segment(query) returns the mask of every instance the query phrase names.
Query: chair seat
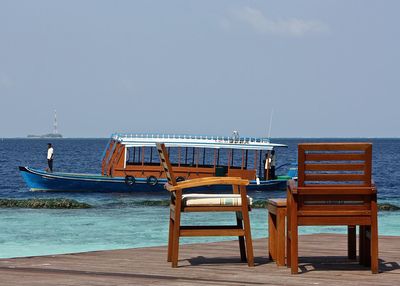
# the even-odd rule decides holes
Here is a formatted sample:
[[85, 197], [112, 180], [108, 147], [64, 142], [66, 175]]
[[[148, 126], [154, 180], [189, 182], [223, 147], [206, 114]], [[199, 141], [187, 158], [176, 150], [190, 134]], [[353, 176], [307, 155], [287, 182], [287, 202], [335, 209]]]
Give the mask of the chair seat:
[[[200, 207], [209, 206], [242, 206], [242, 200], [239, 194], [183, 194], [182, 197], [182, 201], [183, 207], [192, 207], [196, 206]], [[253, 201], [251, 197], [247, 196], [247, 203], [250, 207]]]

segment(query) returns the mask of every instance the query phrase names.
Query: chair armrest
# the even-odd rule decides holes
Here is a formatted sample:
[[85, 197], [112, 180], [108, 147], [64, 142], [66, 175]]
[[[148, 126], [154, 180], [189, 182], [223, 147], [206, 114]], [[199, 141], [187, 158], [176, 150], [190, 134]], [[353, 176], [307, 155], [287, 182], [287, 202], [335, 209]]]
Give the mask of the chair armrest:
[[205, 177], [207, 178], [202, 178], [178, 182], [176, 186], [173, 186], [169, 184], [165, 184], [164, 188], [171, 192], [178, 190], [181, 190], [189, 188], [199, 187], [213, 185], [240, 185], [245, 186], [249, 184], [249, 180], [242, 179], [239, 177]]
[[287, 187], [289, 192], [291, 192], [293, 194], [297, 194], [297, 187], [295, 182], [292, 178], [291, 180], [288, 180]]
[[241, 180], [241, 178], [239, 177], [204, 177], [202, 178], [198, 178], [186, 180], [178, 182], [177, 183], [178, 185], [182, 185], [183, 183], [190, 182], [192, 183], [203, 182], [207, 180], [215, 180], [217, 178], [225, 178], [236, 179]]

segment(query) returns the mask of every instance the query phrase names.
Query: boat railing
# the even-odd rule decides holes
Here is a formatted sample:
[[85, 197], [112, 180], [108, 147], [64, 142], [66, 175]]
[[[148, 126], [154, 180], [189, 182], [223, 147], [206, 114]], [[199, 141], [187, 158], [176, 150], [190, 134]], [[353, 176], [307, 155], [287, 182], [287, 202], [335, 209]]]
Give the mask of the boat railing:
[[237, 138], [232, 136], [232, 137], [215, 136], [203, 135], [197, 135], [175, 134], [157, 134], [127, 133], [116, 133], [112, 135], [113, 140], [123, 141], [129, 139], [168, 139], [189, 140], [210, 141], [216, 143], [216, 142], [221, 143], [229, 143], [233, 144], [234, 143], [241, 144], [264, 143], [270, 143], [269, 138], [244, 137]]
[[[104, 168], [106, 170], [108, 169], [110, 161], [116, 148], [117, 144], [113, 144], [112, 148], [108, 154], [107, 159], [103, 157], [103, 161], [105, 159]], [[104, 156], [106, 156], [107, 154], [107, 149]], [[108, 148], [111, 143], [109, 143], [107, 147]], [[112, 141], [111, 139], [110, 142]]]
[[101, 158], [102, 158], [103, 160], [106, 155], [107, 151], [109, 148], [112, 141], [112, 139], [108, 140], [107, 144], [102, 154]]

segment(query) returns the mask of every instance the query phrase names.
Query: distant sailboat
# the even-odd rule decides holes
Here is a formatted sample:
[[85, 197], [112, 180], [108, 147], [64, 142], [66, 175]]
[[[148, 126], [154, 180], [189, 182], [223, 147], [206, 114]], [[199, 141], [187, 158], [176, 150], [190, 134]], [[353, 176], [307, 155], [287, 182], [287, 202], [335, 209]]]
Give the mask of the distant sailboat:
[[29, 135], [26, 137], [31, 138], [63, 138], [63, 136], [59, 133], [58, 132], [57, 115], [56, 110], [54, 110], [54, 118], [53, 129], [53, 133], [50, 133], [42, 135]]

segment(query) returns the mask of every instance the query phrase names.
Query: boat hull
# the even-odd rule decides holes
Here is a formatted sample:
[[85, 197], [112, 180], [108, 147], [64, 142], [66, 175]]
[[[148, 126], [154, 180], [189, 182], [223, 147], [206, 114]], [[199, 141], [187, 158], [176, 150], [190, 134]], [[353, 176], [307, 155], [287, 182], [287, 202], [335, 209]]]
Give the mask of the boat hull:
[[[56, 172], [52, 173], [27, 167], [20, 166], [19, 169], [22, 176], [31, 191], [48, 191], [69, 192], [73, 191], [78, 192], [157, 192], [164, 191], [164, 184], [166, 183], [166, 179], [159, 179], [157, 183], [153, 184], [148, 184], [146, 178], [135, 178], [135, 183], [131, 185], [126, 184], [124, 177], [112, 177], [93, 174], [86, 174], [64, 173]], [[270, 180], [268, 181], [260, 181], [258, 185], [256, 181], [250, 181], [250, 185], [246, 188], [249, 190], [260, 191], [286, 189], [286, 180]], [[230, 190], [232, 186], [211, 186], [206, 188], [211, 191], [214, 190]]]

